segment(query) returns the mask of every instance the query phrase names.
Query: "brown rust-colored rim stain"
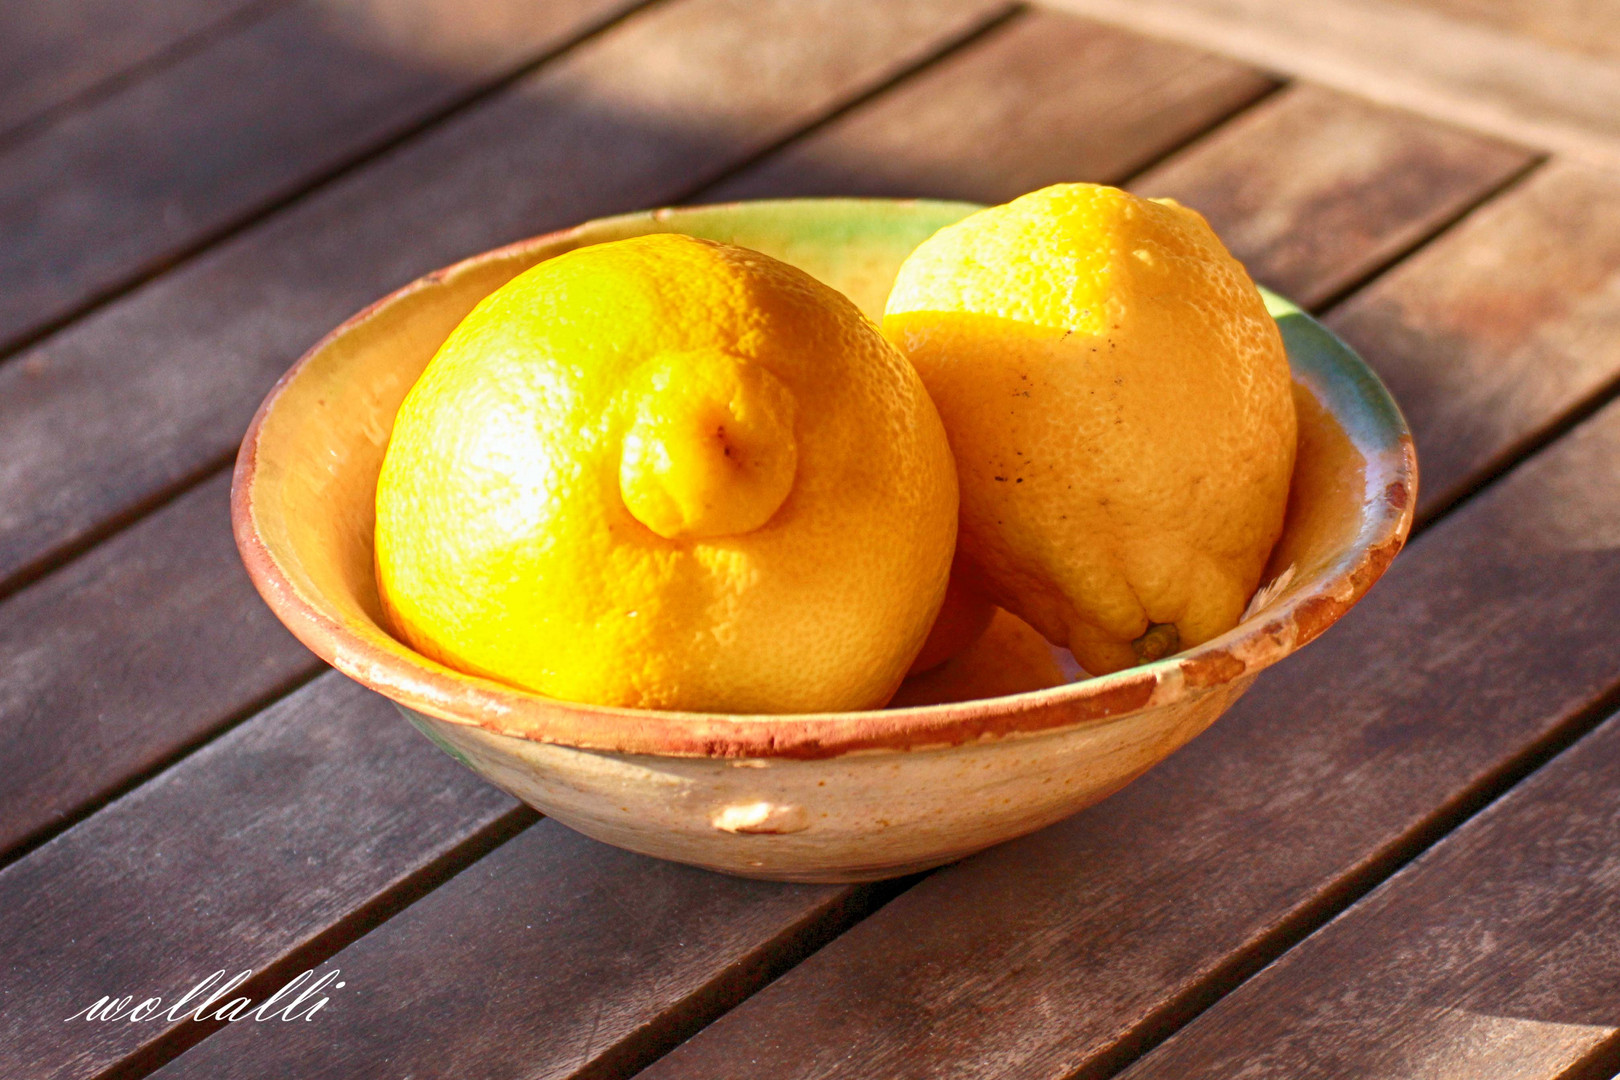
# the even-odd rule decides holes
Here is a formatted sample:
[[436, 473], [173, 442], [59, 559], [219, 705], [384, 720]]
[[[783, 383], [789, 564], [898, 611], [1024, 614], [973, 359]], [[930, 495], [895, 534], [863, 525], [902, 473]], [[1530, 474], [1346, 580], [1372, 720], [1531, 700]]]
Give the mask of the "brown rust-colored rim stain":
[[1006, 697], [940, 705], [829, 714], [737, 715], [637, 710], [560, 701], [446, 668], [400, 644], [398, 651], [385, 649], [357, 634], [298, 591], [262, 541], [255, 523], [255, 479], [260, 436], [265, 419], [302, 368], [327, 345], [402, 297], [444, 280], [461, 268], [580, 232], [576, 228], [521, 242], [430, 273], [365, 308], [328, 334], [285, 373], [261, 404], [244, 438], [235, 468], [231, 498], [233, 532], [249, 575], [271, 609], [306, 646], [341, 672], [407, 707], [441, 719], [523, 739], [603, 752], [692, 757], [814, 759], [852, 753], [933, 749], [1106, 722], [1204, 693], [1269, 666], [1319, 636], [1359, 600], [1380, 577], [1404, 544], [1412, 524], [1417, 477], [1415, 450], [1402, 420], [1387, 447], [1368, 456], [1367, 490], [1377, 493], [1364, 508], [1361, 539], [1337, 572], [1275, 607], [1263, 609], [1214, 641], [1149, 665], [1071, 684]]

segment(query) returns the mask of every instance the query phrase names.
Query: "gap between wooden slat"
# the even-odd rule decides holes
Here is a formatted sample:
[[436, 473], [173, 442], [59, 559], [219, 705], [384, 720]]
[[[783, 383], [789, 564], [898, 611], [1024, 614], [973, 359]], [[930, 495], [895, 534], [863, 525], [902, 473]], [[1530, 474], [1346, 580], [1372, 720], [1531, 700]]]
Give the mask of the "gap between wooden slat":
[[[1229, 124], [1239, 121], [1264, 107], [1295, 84], [1292, 80], [1279, 76], [1272, 87], [1222, 119], [1210, 128], [1189, 136], [1130, 170], [1114, 186], [1127, 189], [1143, 177], [1177, 156], [1195, 147], [1202, 141]], [[1439, 233], [1435, 233], [1423, 238], [1424, 244]]]
[[1059, 7], [1167, 38], [1195, 42], [1269, 68], [1287, 72], [1447, 122], [1483, 131], [1613, 170], [1620, 169], [1620, 125], [1615, 124], [1613, 103], [1620, 100], [1620, 65], [1467, 20], [1386, 0], [1313, 0], [1309, 5], [1267, 0], [1051, 0]]
[[[304, 970], [319, 968], [328, 958], [418, 900], [540, 820], [540, 815], [522, 804], [486, 826], [429, 865], [349, 913], [304, 944], [256, 972], [232, 994], [260, 1002]], [[220, 1029], [230, 1026], [228, 1021], [208, 1020], [180, 1025], [110, 1069], [95, 1074], [97, 1080], [133, 1080], [158, 1069]]]
[[0, 149], [105, 98], [206, 48], [212, 43], [233, 34], [295, 0], [260, 0], [155, 50], [120, 69], [100, 77], [0, 129]]
[[1562, 724], [1501, 763], [1480, 782], [1447, 802], [1420, 826], [1386, 846], [1363, 865], [1282, 922], [1273, 933], [1228, 958], [1203, 983], [1150, 1016], [1111, 1051], [1100, 1055], [1083, 1067], [1067, 1075], [1063, 1080], [1106, 1080], [1124, 1071], [1260, 971], [1352, 906], [1460, 826], [1466, 823], [1598, 726], [1620, 706], [1619, 682]]
[[233, 450], [208, 461], [201, 467], [171, 483], [158, 488], [118, 513], [110, 516], [80, 537], [47, 552], [32, 562], [25, 564], [10, 576], [0, 580], [0, 602], [71, 563], [136, 523], [159, 511], [232, 466], [237, 452]]
[[896, 73], [889, 79], [830, 111], [816, 121], [762, 149], [749, 157], [695, 184], [673, 197], [667, 205], [680, 206], [699, 200], [702, 195], [787, 148], [811, 136], [930, 68], [936, 64], [1027, 13], [1029, 9], [1025, 4], [1016, 3], [1002, 14], [973, 29], [936, 54]]
[[[830, 114], [821, 120], [720, 175], [685, 192], [676, 200], [677, 204], [710, 202], [732, 182], [775, 156], [807, 142], [881, 95], [875, 91]], [[1242, 104], [1221, 116], [1205, 127], [1172, 141], [1143, 161], [1108, 183], [1125, 188], [1138, 177], [1229, 123], [1260, 107], [1290, 85], [1286, 80], [1274, 79], [1270, 85]], [[917, 76], [954, 53], [1019, 19], [1032, 17], [1032, 8], [1022, 4], [1004, 17], [987, 26], [949, 51], [889, 82], [880, 91], [886, 92]]]
[[1123, 1074], [1131, 1080], [1222, 1077], [1252, 1061], [1255, 1077], [1336, 1076], [1510, 1077], [1541, 1080], [1591, 1074], [1614, 1043], [1612, 976], [1617, 947], [1612, 923], [1620, 899], [1604, 866], [1619, 808], [1604, 778], [1620, 752], [1620, 714], [1609, 714], [1598, 727], [1372, 892]]
[[1324, 316], [1420, 249], [1446, 233], [1482, 207], [1513, 192], [1549, 161], [1546, 155], [1537, 155], [1518, 171], [1507, 177], [1500, 183], [1485, 190], [1442, 222], [1435, 231], [1398, 250], [1325, 298], [1310, 306], [1310, 310], [1319, 317]]
[[1565, 1071], [1557, 1080], [1613, 1080], [1620, 1075], [1620, 1032], [1617, 1032], [1570, 1069]]
[[129, 792], [156, 778], [173, 766], [273, 705], [301, 689], [331, 668], [312, 656], [309, 667], [236, 707], [207, 730], [177, 745], [168, 753], [145, 768], [133, 772], [115, 785], [109, 787], [68, 814], [33, 832], [0, 854], [0, 870], [25, 858], [32, 852]]
[[1413, 527], [1413, 536], [1418, 535], [1441, 517], [1468, 504], [1495, 484], [1620, 397], [1620, 374], [1545, 426], [1514, 445], [1491, 462], [1466, 484], [1443, 503], [1436, 504], [1416, 520]]
[[[461, 113], [466, 112], [532, 74], [547, 63], [649, 7], [674, 0], [642, 0], [586, 26], [549, 49], [460, 94], [380, 140], [357, 148], [333, 165], [306, 176], [282, 192], [256, 204], [214, 228], [201, 231], [192, 240], [142, 265], [107, 287], [95, 291], [54, 318], [0, 343], [0, 363], [4, 363], [68, 326], [271, 217], [314, 192], [333, 183]], [[12, 589], [9, 581], [0, 583], [0, 597]]]
[[741, 963], [725, 971], [586, 1065], [577, 1076], [597, 1078], [631, 1077], [772, 982], [848, 930], [881, 909], [913, 884], [914, 878], [898, 878], [846, 887], [837, 901], [783, 929], [777, 936], [758, 945]]

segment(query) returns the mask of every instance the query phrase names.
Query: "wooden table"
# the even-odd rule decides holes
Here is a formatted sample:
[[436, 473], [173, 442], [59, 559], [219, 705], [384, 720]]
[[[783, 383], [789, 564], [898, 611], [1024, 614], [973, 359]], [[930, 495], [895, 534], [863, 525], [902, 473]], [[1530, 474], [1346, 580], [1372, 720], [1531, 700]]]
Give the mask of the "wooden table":
[[[1064, 12], [983, 0], [408, 0], [58, 0], [0, 14], [0, 849], [0, 1077], [45, 1077], [985, 1077], [1609, 1077], [1620, 1064], [1620, 498], [1620, 154], [1604, 100], [1620, 37], [1482, 15], [1465, 0], [1331, 0], [1315, 28], [1258, 0], [1074, 0]], [[375, 696], [325, 669], [283, 631], [249, 588], [227, 528], [228, 465], [254, 406], [295, 356], [348, 313], [419, 273], [490, 246], [606, 213], [671, 203], [796, 194], [906, 194], [997, 200], [1076, 178], [1115, 183], [1201, 208], [1261, 281], [1317, 309], [1387, 379], [1415, 429], [1424, 473], [1419, 528], [1384, 582], [1328, 636], [1270, 673], [1216, 727], [1121, 794], [1051, 829], [925, 876], [872, 886], [783, 886], [730, 879], [605, 848], [535, 815], [435, 751]], [[248, 970], [255, 1003], [302, 971], [339, 972], [308, 1022], [83, 1018], [101, 996], [174, 999], [211, 972]], [[1532, 68], [1544, 53], [1567, 59], [1570, 84]]]

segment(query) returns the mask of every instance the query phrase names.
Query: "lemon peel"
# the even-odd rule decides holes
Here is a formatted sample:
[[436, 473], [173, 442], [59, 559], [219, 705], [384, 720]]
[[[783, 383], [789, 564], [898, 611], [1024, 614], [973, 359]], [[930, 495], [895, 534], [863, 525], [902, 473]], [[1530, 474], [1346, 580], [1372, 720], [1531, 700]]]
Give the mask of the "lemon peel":
[[1104, 674], [1207, 641], [1237, 624], [1281, 530], [1295, 450], [1296, 425], [1289, 368], [1278, 330], [1248, 274], [1198, 214], [1169, 200], [1149, 200], [1101, 185], [1063, 183], [977, 213], [936, 233], [906, 259], [890, 296], [882, 327], [916, 365], [939, 410], [956, 456], [961, 492], [961, 548], [994, 600], [1076, 655], [1088, 672]]
[[398, 410], [378, 483], [375, 560], [385, 615], [400, 639], [447, 665], [561, 699], [627, 707], [723, 712], [813, 712], [877, 707], [894, 692], [929, 631], [946, 587], [957, 523], [956, 472], [938, 415], [913, 368], [849, 300], [803, 272], [755, 251], [662, 233], [586, 247], [540, 263], [486, 297], [447, 339]]
[[797, 465], [797, 447], [793, 432], [796, 403], [792, 392], [766, 369], [716, 351], [661, 355], [645, 364], [633, 375], [632, 418], [624, 438], [619, 475], [621, 495], [633, 516], [664, 538], [711, 537], [748, 533], [764, 525], [785, 501], [792, 487]]

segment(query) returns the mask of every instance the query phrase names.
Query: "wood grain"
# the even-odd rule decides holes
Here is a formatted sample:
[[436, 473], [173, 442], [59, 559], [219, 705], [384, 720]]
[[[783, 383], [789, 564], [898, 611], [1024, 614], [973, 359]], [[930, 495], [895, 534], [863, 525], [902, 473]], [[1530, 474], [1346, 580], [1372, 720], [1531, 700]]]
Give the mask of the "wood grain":
[[167, 264], [227, 228], [534, 58], [601, 24], [640, 0], [485, 0], [471, 9], [434, 0], [411, 0], [382, 7], [367, 0], [302, 0], [274, 12], [0, 151], [0, 225], [9, 239], [0, 249], [0, 349], [64, 318], [91, 300]]
[[834, 120], [753, 168], [703, 194], [704, 202], [778, 196], [921, 196], [1001, 202], [1052, 183], [1079, 180], [1115, 182], [1275, 87], [1262, 73], [1207, 53], [1123, 32], [1089, 20], [1038, 9], [1024, 14], [873, 100]]
[[214, 970], [262, 969], [309, 943], [390, 890], [399, 890], [462, 845], [520, 811], [514, 802], [438, 751], [403, 722], [393, 705], [332, 672], [0, 872], [1, 992], [7, 1023], [0, 1028], [0, 1075], [88, 1078], [193, 1021], [63, 1022], [103, 996], [174, 999]]
[[275, 7], [285, 0], [58, 0], [52, 3], [8, 4], [0, 8], [0, 133], [7, 132], [51, 109], [61, 107], [80, 94], [158, 58], [202, 34]]
[[70, 565], [0, 604], [0, 731], [0, 854], [73, 817], [266, 696], [319, 670], [321, 664], [282, 628], [256, 595], [240, 563], [229, 527], [229, 477], [220, 475]]
[[512, 88], [0, 366], [0, 582], [93, 534], [99, 524], [227, 459], [270, 383], [320, 334], [391, 288], [466, 254], [598, 215], [671, 202], [862, 93], [919, 63], [1006, 10], [1000, 0], [908, 0], [879, 7], [845, 0], [812, 3], [688, 0], [653, 7], [609, 29]]
[[349, 988], [316, 1023], [291, 1025], [239, 1024], [206, 1040], [155, 1075], [166, 1080], [295, 1076], [303, 1078], [399, 1075], [501, 1078], [627, 1076], [857, 916], [873, 890], [842, 886], [788, 886], [730, 878], [604, 847], [545, 820], [326, 962], [347, 974]]
[[1547, 3], [1542, 0], [1407, 0], [1413, 4], [1470, 22], [1480, 23], [1520, 36], [1534, 39], [1562, 50], [1620, 61], [1620, 10], [1610, 4], [1588, 0], [1566, 0], [1560, 3]]
[[1561, 737], [1620, 682], [1620, 486], [1620, 405], [1614, 405], [1422, 535], [1362, 604], [1318, 642], [1273, 670], [1211, 730], [1119, 795], [1055, 827], [937, 872], [656, 1064], [647, 1077], [964, 1076], [1068, 1077], [1106, 1075], [1131, 1058], [1143, 1041], [1172, 1028], [1305, 925], [1380, 875], [1537, 747]]
[[1430, 236], [1535, 161], [1530, 152], [1316, 86], [1301, 84], [1288, 88], [1179, 155], [1132, 181], [1132, 190], [1153, 197], [1168, 196], [1201, 211], [1257, 280], [1308, 307], [1318, 307]]
[[1415, 433], [1422, 475], [1419, 514], [1424, 516], [1468, 490], [1476, 475], [1511, 458], [1550, 422], [1613, 384], [1620, 371], [1620, 183], [1614, 174], [1555, 161], [1334, 311], [1327, 322], [1369, 360], [1396, 396]]
[[[1459, 18], [1430, 6], [1391, 0], [1313, 0], [1308, 5], [1280, 0], [1054, 0], [1055, 5], [1137, 30], [1214, 49], [1265, 68], [1314, 81], [1543, 150], [1555, 151], [1611, 168], [1620, 165], [1620, 65], [1612, 56], [1550, 44], [1544, 35], [1512, 33], [1481, 19]], [[1493, 3], [1499, 12], [1516, 5]]]
[[1304, 1076], [1434, 1076], [1560, 1080], [1597, 1057], [1614, 1067], [1613, 1038], [1620, 1029], [1620, 876], [1616, 872], [1615, 836], [1620, 835], [1620, 719], [1611, 719], [1336, 920], [1227, 997], [1127, 1073], [1129, 1080], [1243, 1076], [1252, 1080]]

